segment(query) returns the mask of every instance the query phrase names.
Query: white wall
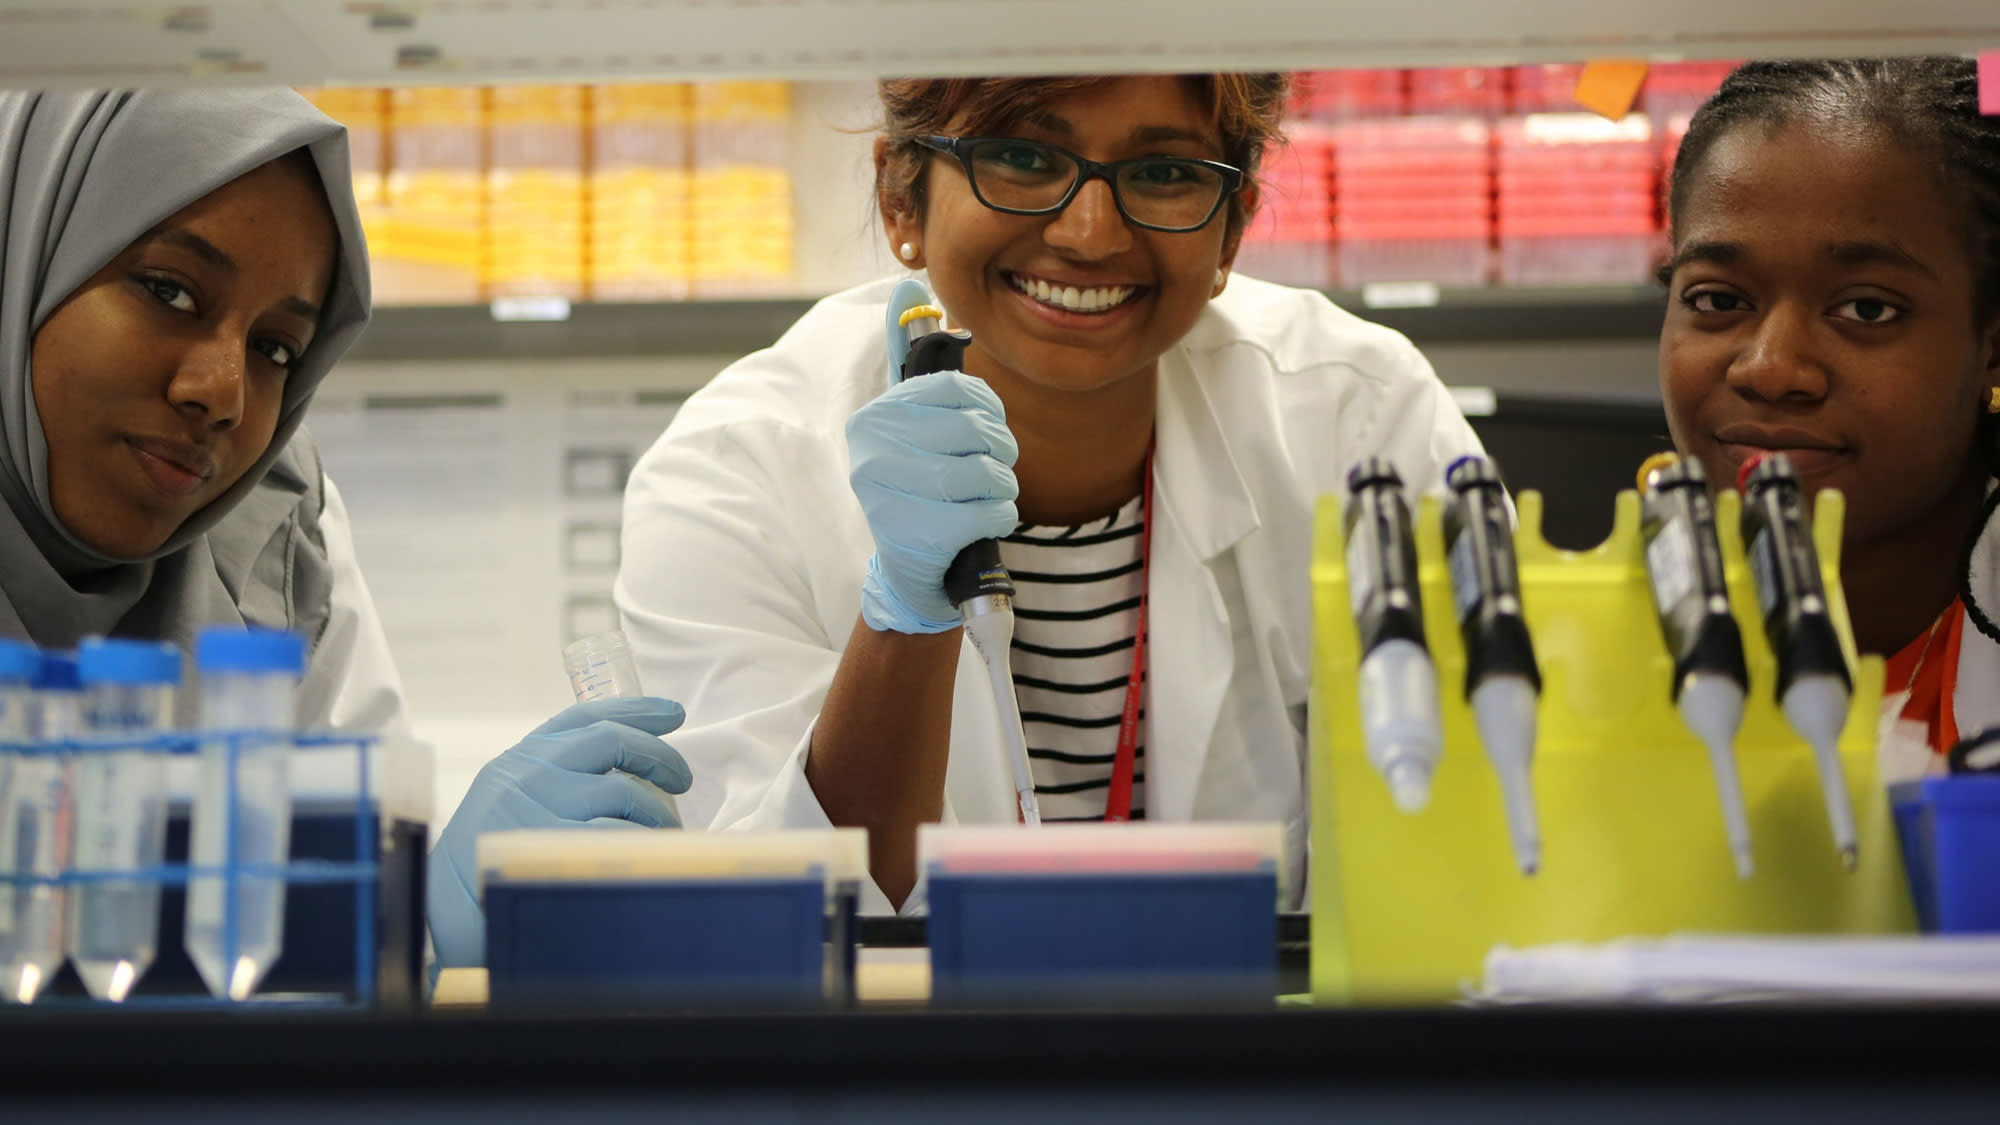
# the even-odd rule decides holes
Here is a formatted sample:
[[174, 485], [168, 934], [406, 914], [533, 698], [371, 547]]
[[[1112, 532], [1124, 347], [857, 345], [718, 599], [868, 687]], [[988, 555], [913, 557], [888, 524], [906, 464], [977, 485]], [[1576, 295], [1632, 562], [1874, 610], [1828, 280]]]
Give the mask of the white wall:
[[536, 363], [353, 365], [323, 390], [310, 418], [327, 470], [342, 489], [352, 516], [359, 555], [402, 675], [415, 732], [437, 748], [436, 825], [441, 827], [479, 766], [571, 701], [559, 650], [574, 637], [616, 626], [609, 590], [616, 569], [620, 496], [628, 467], [663, 430], [689, 385], [720, 369], [727, 357], [579, 364], [554, 372]]

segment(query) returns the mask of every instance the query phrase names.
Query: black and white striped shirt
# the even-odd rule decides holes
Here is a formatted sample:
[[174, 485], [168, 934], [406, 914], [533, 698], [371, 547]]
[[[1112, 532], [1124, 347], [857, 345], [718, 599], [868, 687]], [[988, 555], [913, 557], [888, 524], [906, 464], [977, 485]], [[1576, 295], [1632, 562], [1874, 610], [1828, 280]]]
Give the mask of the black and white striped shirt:
[[[1136, 497], [1108, 519], [1068, 528], [1023, 525], [1001, 542], [1001, 557], [1016, 584], [1015, 633], [1010, 662], [1021, 710], [1041, 816], [1048, 822], [1101, 820], [1105, 812], [1133, 652], [1143, 580], [1141, 549], [1143, 497]], [[1132, 818], [1144, 819], [1146, 726], [1142, 709], [1135, 758]]]

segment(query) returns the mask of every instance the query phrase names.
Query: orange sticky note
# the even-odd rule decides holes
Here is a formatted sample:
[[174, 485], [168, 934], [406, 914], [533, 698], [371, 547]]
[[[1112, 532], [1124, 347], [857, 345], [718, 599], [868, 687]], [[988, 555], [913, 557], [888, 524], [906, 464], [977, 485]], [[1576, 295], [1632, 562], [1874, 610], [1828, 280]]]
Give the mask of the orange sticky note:
[[1978, 91], [1980, 111], [1982, 115], [2000, 116], [2000, 50], [1980, 52], [1977, 59]]
[[1648, 71], [1648, 64], [1643, 61], [1615, 60], [1600, 60], [1587, 63], [1581, 72], [1574, 95], [1576, 101], [1584, 108], [1613, 120], [1621, 119], [1630, 112]]

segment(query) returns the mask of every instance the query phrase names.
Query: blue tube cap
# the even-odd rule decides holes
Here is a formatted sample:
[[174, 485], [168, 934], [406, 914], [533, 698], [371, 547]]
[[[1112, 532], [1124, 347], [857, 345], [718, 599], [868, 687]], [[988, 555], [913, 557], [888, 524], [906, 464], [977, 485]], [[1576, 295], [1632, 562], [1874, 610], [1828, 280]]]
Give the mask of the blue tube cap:
[[181, 654], [175, 646], [166, 643], [107, 638], [86, 638], [80, 645], [74, 661], [77, 676], [82, 684], [178, 685], [181, 678]]
[[303, 675], [306, 662], [306, 647], [303, 638], [287, 631], [267, 629], [237, 629], [226, 627], [210, 627], [202, 630], [196, 637], [196, 664], [203, 673], [283, 673], [295, 676]]
[[0, 638], [0, 682], [28, 683], [38, 675], [41, 662], [41, 655], [36, 647], [27, 643], [8, 638]]
[[79, 692], [84, 688], [80, 677], [78, 656], [68, 653], [50, 652], [42, 654], [39, 667], [32, 685], [36, 691]]
[[80, 663], [77, 654], [50, 652], [42, 655], [39, 668], [32, 685], [36, 691], [79, 692], [85, 687], [80, 675]]

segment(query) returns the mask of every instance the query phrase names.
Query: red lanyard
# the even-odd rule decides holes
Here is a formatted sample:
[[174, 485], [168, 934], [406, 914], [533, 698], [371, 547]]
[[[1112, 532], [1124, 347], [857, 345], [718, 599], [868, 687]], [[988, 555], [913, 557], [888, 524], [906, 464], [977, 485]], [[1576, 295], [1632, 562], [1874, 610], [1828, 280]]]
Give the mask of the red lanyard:
[[1908, 694], [1900, 718], [1924, 723], [1931, 748], [1940, 755], [1948, 752], [1959, 740], [1954, 700], [1965, 613], [1960, 599], [1955, 598], [1923, 636], [1917, 638], [1888, 660], [1886, 691], [1901, 683]]
[[1131, 669], [1128, 676], [1124, 705], [1104, 818], [1106, 822], [1125, 822], [1131, 819], [1140, 713], [1143, 703], [1150, 567], [1150, 542], [1153, 481], [1150, 452], [1144, 467], [1145, 482], [1141, 516], [1141, 588]]

